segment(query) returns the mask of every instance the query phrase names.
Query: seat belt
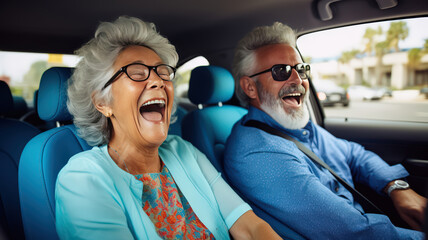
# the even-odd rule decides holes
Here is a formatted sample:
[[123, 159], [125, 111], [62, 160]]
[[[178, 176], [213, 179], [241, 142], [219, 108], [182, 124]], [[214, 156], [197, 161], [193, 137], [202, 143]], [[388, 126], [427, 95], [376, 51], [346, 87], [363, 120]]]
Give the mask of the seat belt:
[[322, 160], [317, 156], [309, 149], [300, 142], [286, 134], [262, 122], [255, 120], [248, 120], [244, 125], [246, 126], [258, 128], [270, 134], [278, 136], [286, 139], [293, 142], [296, 146], [314, 162], [325, 168], [348, 190], [361, 205], [364, 205], [368, 212], [384, 214], [378, 207], [358, 191], [350, 185], [344, 180], [333, 170]]

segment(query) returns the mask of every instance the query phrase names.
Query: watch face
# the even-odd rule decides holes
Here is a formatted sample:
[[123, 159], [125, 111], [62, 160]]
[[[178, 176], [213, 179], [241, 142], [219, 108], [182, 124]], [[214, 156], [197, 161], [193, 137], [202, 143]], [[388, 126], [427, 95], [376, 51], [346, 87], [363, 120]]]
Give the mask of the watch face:
[[406, 182], [402, 180], [398, 180], [396, 181], [395, 182], [396, 186], [397, 184], [397, 188], [404, 189], [409, 187], [409, 184]]

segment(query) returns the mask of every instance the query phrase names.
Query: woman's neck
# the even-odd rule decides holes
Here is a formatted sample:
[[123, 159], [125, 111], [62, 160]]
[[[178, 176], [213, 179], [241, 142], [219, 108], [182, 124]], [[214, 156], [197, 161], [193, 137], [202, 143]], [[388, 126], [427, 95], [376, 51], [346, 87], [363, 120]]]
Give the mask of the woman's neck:
[[161, 166], [162, 166], [158, 150], [159, 146], [136, 146], [132, 144], [121, 141], [116, 141], [113, 138], [108, 144], [108, 150], [109, 154], [118, 166], [129, 173], [134, 175], [138, 174], [149, 173], [156, 173], [161, 171]]

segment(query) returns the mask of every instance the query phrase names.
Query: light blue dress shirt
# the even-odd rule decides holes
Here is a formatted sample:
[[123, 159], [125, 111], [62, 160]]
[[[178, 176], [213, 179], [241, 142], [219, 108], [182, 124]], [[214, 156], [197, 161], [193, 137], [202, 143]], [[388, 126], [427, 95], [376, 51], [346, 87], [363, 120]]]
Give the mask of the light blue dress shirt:
[[[56, 202], [56, 227], [60, 239], [160, 239], [153, 224], [142, 208], [142, 201], [143, 183], [117, 166], [108, 153], [106, 144], [78, 154], [72, 157], [67, 164], [60, 172], [57, 179], [55, 196]], [[169, 136], [159, 149], [159, 155], [169, 170], [179, 188], [201, 221], [213, 234], [216, 239], [230, 239], [228, 230], [241, 215], [251, 209], [225, 182], [220, 175], [205, 156], [189, 143], [176, 136]]]
[[395, 227], [386, 215], [365, 213], [360, 205], [354, 199], [351, 193], [344, 187], [325, 169], [314, 163], [290, 141], [278, 136], [271, 135], [257, 128], [244, 126], [245, 122], [251, 119], [258, 120], [284, 132], [301, 142], [325, 162], [341, 177], [353, 186], [353, 181], [367, 185], [380, 194], [388, 182], [408, 176], [407, 172], [401, 164], [390, 166], [374, 153], [364, 149], [361, 145], [341, 139], [335, 137], [322, 128], [310, 122], [302, 129], [294, 130], [285, 129], [264, 112], [254, 107], [250, 107], [248, 114], [235, 124], [231, 135], [228, 139], [225, 151], [224, 170], [230, 182], [252, 207], [255, 213], [266, 221], [283, 237], [317, 239], [423, 239], [423, 234], [416, 231]]

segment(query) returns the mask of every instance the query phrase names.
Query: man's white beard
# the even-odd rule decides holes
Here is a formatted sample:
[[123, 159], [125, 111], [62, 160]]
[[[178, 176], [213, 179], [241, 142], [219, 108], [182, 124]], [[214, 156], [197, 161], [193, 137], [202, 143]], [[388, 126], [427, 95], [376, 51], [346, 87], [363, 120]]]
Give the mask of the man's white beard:
[[262, 84], [257, 84], [257, 88], [258, 92], [261, 102], [261, 108], [276, 121], [286, 129], [300, 129], [306, 126], [309, 120], [309, 112], [306, 106], [305, 102], [308, 98], [309, 92], [304, 93], [305, 96], [302, 100], [301, 107], [298, 109], [283, 109], [283, 102], [281, 97], [287, 92], [298, 91], [295, 89], [300, 89], [300, 92], [305, 91], [302, 85], [300, 87], [294, 86], [287, 88], [283, 88], [280, 92], [277, 97], [273, 96], [263, 88]]

